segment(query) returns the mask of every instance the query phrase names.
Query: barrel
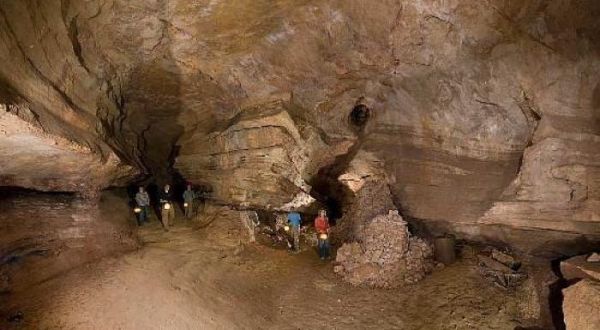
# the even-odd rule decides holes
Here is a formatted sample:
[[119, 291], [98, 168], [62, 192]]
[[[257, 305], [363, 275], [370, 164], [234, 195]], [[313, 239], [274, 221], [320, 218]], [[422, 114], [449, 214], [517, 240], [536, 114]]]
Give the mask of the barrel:
[[435, 255], [435, 260], [444, 264], [448, 265], [452, 263], [456, 260], [455, 247], [455, 237], [447, 235], [445, 236], [436, 238], [434, 241]]

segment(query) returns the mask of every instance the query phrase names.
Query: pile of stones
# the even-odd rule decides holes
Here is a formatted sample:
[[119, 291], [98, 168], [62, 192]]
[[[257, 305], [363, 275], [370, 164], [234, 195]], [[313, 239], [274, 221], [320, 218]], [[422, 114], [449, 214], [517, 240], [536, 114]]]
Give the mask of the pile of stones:
[[390, 210], [388, 214], [375, 216], [369, 223], [364, 225], [357, 241], [345, 244], [337, 250], [336, 265], [333, 270], [348, 282], [355, 285], [366, 285], [375, 287], [388, 288], [396, 287], [416, 282], [424, 278], [433, 268], [433, 250], [430, 244], [421, 239], [414, 237], [410, 237], [406, 223], [399, 214], [397, 210]]
[[523, 283], [527, 279], [527, 275], [520, 270], [522, 264], [509, 254], [502, 252], [496, 249], [490, 248], [492, 249], [485, 250], [477, 256], [478, 260], [478, 270], [481, 276], [503, 289], [512, 289]]

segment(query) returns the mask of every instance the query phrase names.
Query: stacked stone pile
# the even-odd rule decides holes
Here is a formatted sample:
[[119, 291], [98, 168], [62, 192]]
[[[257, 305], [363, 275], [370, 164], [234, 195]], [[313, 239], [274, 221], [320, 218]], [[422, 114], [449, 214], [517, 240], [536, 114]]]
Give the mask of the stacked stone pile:
[[342, 218], [338, 222], [333, 231], [332, 240], [337, 244], [365, 239], [362, 235], [365, 225], [371, 222], [377, 215], [384, 214], [389, 210], [395, 208], [388, 185], [384, 181], [380, 182], [373, 180], [366, 180], [359, 191], [355, 191], [355, 197]]
[[433, 268], [433, 249], [427, 242], [415, 237], [410, 237], [406, 223], [398, 213], [398, 211], [390, 210], [388, 214], [376, 216], [371, 222], [366, 225], [361, 233], [361, 240], [343, 245], [338, 251], [334, 271], [350, 283], [357, 285], [366, 285], [385, 288], [396, 287], [419, 281]]

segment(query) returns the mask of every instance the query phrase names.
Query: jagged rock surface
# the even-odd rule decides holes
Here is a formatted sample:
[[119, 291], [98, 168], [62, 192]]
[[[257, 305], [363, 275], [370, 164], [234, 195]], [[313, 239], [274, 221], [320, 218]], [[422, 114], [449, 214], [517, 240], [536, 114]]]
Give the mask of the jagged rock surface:
[[[298, 208], [310, 205], [315, 200], [310, 196], [311, 188], [307, 182], [323, 164], [330, 163], [340, 151], [326, 144], [312, 127], [307, 125], [297, 125], [278, 101], [268, 107], [263, 106], [245, 111], [229, 126], [223, 130], [208, 135], [196, 133], [189, 137], [184, 144], [177, 159], [176, 165], [185, 177], [196, 182], [200, 182], [211, 187], [212, 197], [218, 201], [266, 208], [291, 206]], [[342, 142], [337, 149], [346, 145]]]
[[410, 237], [406, 223], [397, 212], [390, 210], [387, 215], [378, 215], [366, 224], [361, 232], [361, 241], [342, 245], [337, 251], [335, 272], [340, 275], [347, 281], [355, 285], [365, 285], [388, 288], [417, 282], [433, 269], [433, 250], [430, 244], [416, 237]]
[[[317, 0], [235, 1], [128, 1], [124, 0], [46, 1], [0, 1], [0, 61], [12, 64], [0, 66], [0, 103], [22, 105], [31, 110], [45, 131], [79, 142], [106, 157], [111, 149], [123, 162], [162, 177], [180, 144], [182, 155], [175, 166], [198, 182], [212, 179], [193, 175], [194, 162], [204, 154], [197, 139], [222, 133], [237, 122], [238, 114], [279, 101], [316, 130], [324, 143], [334, 147], [339, 140], [354, 141], [358, 136], [346, 118], [361, 95], [374, 114], [362, 132], [362, 148], [384, 159], [394, 200], [408, 217], [421, 219], [433, 229], [515, 243], [527, 250], [541, 249], [546, 241], [600, 240], [599, 190], [600, 104], [600, 4], [596, 1], [425, 1]], [[300, 185], [278, 183], [290, 181], [286, 173], [275, 174], [266, 162], [256, 169], [259, 176], [269, 177], [264, 188], [248, 187], [250, 171], [234, 171], [241, 183], [232, 194], [219, 187], [219, 198], [231, 203], [282, 204], [292, 200]]]

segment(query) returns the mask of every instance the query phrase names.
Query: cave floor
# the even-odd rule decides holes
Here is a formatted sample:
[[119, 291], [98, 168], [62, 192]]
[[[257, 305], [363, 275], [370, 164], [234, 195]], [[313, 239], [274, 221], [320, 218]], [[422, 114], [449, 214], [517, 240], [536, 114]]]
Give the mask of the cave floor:
[[57, 329], [306, 329], [310, 328], [337, 329], [513, 329], [519, 325], [516, 315], [523, 300], [518, 293], [503, 292], [481, 279], [472, 267], [475, 261], [467, 256], [452, 266], [436, 271], [418, 284], [390, 290], [351, 287], [336, 277], [329, 262], [321, 262], [311, 249], [296, 255], [259, 244], [242, 245], [225, 241], [218, 230], [199, 229], [177, 221], [171, 232], [164, 232], [155, 220], [151, 224], [141, 228], [138, 233], [143, 244], [139, 250], [116, 257], [110, 257], [75, 269], [38, 284], [10, 300], [9, 309], [22, 311], [24, 318], [20, 323], [3, 325], [14, 328]]

